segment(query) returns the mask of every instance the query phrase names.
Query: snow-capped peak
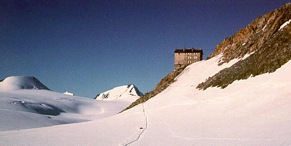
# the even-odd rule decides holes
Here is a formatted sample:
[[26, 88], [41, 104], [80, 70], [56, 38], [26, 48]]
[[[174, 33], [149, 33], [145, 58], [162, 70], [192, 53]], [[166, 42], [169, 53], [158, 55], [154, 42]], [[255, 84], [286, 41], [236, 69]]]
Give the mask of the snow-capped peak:
[[32, 76], [11, 76], [6, 78], [1, 82], [0, 83], [0, 91], [18, 90], [19, 89], [40, 89], [49, 90], [46, 86], [42, 84], [39, 80]]
[[122, 99], [134, 101], [135, 100], [144, 94], [142, 93], [141, 93], [135, 85], [131, 84], [127, 85], [125, 85], [113, 88], [114, 89], [109, 90], [99, 94], [95, 97], [95, 99], [100, 100], [113, 100]]

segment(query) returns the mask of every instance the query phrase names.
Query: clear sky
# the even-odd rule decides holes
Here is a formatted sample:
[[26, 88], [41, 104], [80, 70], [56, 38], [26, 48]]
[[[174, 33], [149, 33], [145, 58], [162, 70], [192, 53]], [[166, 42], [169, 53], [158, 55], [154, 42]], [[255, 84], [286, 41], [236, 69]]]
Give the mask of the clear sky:
[[173, 53], [176, 48], [187, 48], [191, 47], [203, 49], [205, 58], [214, 51], [215, 46], [226, 37], [230, 36], [240, 29], [244, 27], [256, 18], [279, 7], [288, 2], [288, 0], [161, 0], [64, 0], [0, 0], [0, 48], [1, 52], [0, 63], [0, 79], [10, 76], [19, 75], [35, 76], [50, 89], [59, 92], [70, 91], [80, 96], [93, 97], [97, 94], [117, 86], [134, 83], [143, 93], [152, 90], [161, 79], [173, 70]]

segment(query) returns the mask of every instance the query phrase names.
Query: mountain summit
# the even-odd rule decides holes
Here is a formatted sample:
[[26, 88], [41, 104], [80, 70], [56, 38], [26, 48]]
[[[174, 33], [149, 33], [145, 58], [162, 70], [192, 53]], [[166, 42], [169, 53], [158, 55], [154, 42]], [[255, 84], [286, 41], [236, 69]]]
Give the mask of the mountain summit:
[[100, 100], [113, 100], [122, 99], [129, 100], [133, 102], [134, 101], [138, 98], [143, 95], [143, 93], [139, 91], [137, 87], [135, 85], [131, 84], [127, 85], [116, 87], [112, 89], [99, 94], [95, 97], [95, 99]]
[[37, 89], [42, 90], [40, 89], [49, 90], [49, 88], [48, 88], [44, 85], [36, 78], [32, 76], [11, 76], [6, 78], [1, 82], [0, 83], [0, 91], [18, 90], [19, 89]]

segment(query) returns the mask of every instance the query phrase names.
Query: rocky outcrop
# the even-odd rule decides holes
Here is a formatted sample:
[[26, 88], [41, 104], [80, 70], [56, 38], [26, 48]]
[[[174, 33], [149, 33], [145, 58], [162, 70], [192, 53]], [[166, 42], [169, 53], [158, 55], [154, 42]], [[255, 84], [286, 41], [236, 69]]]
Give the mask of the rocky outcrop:
[[245, 54], [249, 53], [254, 52], [260, 49], [271, 39], [279, 32], [280, 26], [291, 19], [291, 3], [288, 3], [276, 10], [259, 17], [244, 28], [240, 30], [232, 36], [224, 39], [221, 43], [217, 45], [215, 51], [211, 55], [207, 57], [208, 59], [220, 54], [224, 54], [220, 61], [220, 64], [226, 63], [235, 58], [242, 58]]
[[170, 84], [174, 82], [176, 77], [185, 69], [187, 65], [183, 66], [181, 68], [177, 69], [174, 71], [170, 73], [159, 82], [155, 88], [151, 91], [142, 96], [138, 99], [125, 109], [122, 111], [124, 111], [133, 107], [144, 102], [145, 102], [161, 92], [167, 88]]
[[[205, 89], [212, 86], [226, 87], [234, 81], [241, 79], [245, 79], [249, 77], [268, 72], [272, 72], [291, 59], [291, 45], [290, 41], [291, 29], [291, 25], [286, 23], [291, 19], [291, 3], [288, 3], [278, 9], [260, 17], [254, 21], [245, 28], [239, 31], [232, 36], [225, 39], [221, 44], [217, 45], [215, 50], [208, 58], [208, 59], [218, 55], [222, 54], [221, 60], [219, 62], [220, 65], [236, 58], [243, 58], [247, 54], [251, 54], [249, 57], [238, 62], [232, 66], [221, 71], [216, 74], [197, 86], [200, 89]], [[147, 93], [138, 99], [125, 109], [126, 110], [131, 108], [150, 99], [167, 88], [170, 84], [174, 82], [176, 77], [184, 70], [185, 67], [175, 71], [169, 74], [159, 82], [155, 89]]]
[[291, 26], [290, 22], [291, 18], [291, 3], [288, 3], [280, 8], [260, 17], [254, 21], [245, 28], [239, 31], [230, 38], [226, 38], [222, 43], [217, 46], [213, 54], [212, 54], [207, 58], [210, 58], [219, 54], [223, 54], [219, 63], [220, 64], [226, 63], [235, 58], [241, 58], [248, 54], [252, 54], [244, 60], [239, 61], [230, 67], [222, 70], [213, 76], [208, 78], [206, 81], [198, 85], [197, 88], [201, 89], [205, 89], [212, 86], [216, 86], [224, 88], [236, 80], [245, 79], [251, 76], [261, 75], [260, 74], [273, 72], [291, 59]]

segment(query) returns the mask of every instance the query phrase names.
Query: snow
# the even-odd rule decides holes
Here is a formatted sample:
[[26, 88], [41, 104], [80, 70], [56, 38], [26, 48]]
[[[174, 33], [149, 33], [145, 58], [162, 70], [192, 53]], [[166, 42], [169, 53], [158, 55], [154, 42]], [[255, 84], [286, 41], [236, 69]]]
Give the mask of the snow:
[[40, 127], [49, 126], [68, 123], [81, 122], [91, 120], [96, 118], [99, 116], [105, 116], [99, 112], [103, 109], [97, 105], [103, 103], [97, 103], [95, 100], [86, 98], [78, 97], [74, 97], [54, 92], [47, 90], [14, 90], [16, 91], [0, 92], [0, 131], [15, 130]]
[[74, 94], [68, 91], [64, 92], [63, 94], [67, 95], [74, 96]]
[[134, 145], [138, 146], [149, 145], [253, 145], [291, 145], [290, 134], [291, 136], [291, 78], [289, 77], [291, 69], [291, 63], [290, 61], [274, 72], [253, 77], [246, 80], [242, 80], [236, 81], [225, 89], [215, 88], [210, 88], [204, 91], [196, 89], [197, 85], [222, 69], [230, 66], [240, 59], [235, 59], [218, 67], [218, 62], [221, 56], [219, 56], [208, 60], [195, 63], [187, 67], [176, 79], [177, 80], [161, 93], [144, 103], [122, 113], [112, 116], [87, 122], [62, 125], [24, 130], [4, 131], [0, 132], [0, 145], [98, 145]]
[[264, 32], [267, 26], [267, 24], [262, 28], [262, 29]]
[[0, 83], [0, 91], [8, 91], [22, 89], [41, 89], [50, 90], [38, 80], [34, 77], [28, 76], [12, 76], [7, 78], [6, 78], [1, 82]]
[[[92, 99], [81, 97], [68, 95], [51, 91], [38, 80], [36, 78], [27, 76], [14, 76], [6, 78], [3, 82], [0, 82], [0, 131], [17, 130], [51, 126], [55, 125], [72, 123], [88, 121], [108, 117], [116, 114], [131, 104], [128, 100], [118, 99], [120, 100], [103, 101], [99, 101]], [[40, 89], [46, 89], [44, 90], [38, 90]]]
[[284, 23], [280, 26], [279, 30], [281, 30], [288, 25], [291, 21], [291, 19], [290, 19]]
[[143, 95], [133, 84], [129, 84], [131, 85], [125, 85], [113, 88], [114, 89], [109, 90], [99, 94], [96, 96], [96, 100], [105, 100], [109, 101], [116, 100], [120, 100], [127, 101], [131, 103], [138, 99], [139, 97]]

